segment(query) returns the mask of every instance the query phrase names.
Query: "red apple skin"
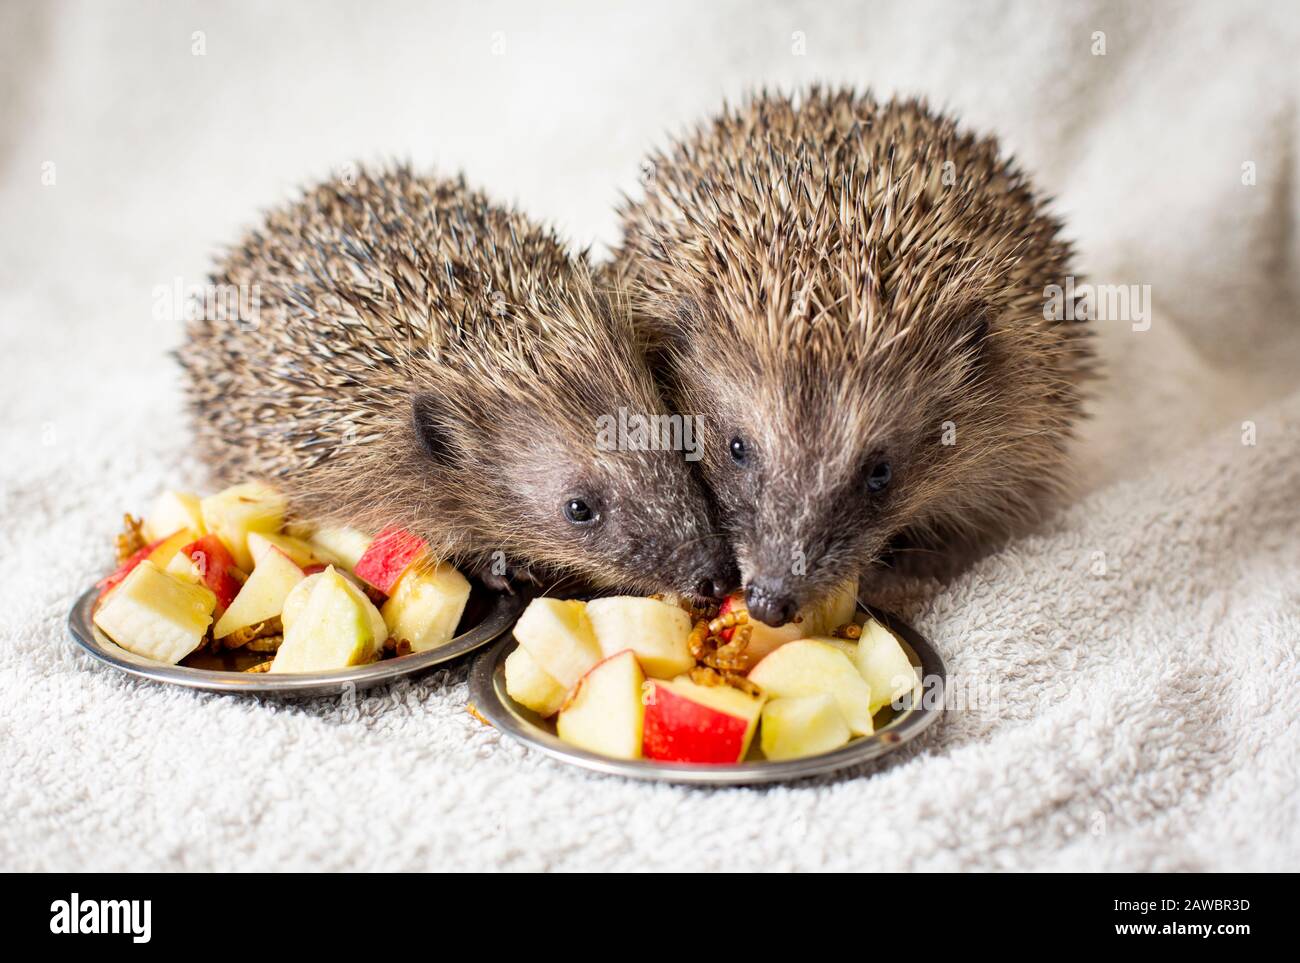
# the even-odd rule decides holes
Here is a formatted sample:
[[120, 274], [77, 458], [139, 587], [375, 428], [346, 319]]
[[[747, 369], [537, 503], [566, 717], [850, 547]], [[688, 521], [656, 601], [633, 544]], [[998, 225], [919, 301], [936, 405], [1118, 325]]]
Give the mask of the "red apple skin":
[[[719, 619], [733, 609], [739, 607], [740, 603], [740, 597], [738, 594], [729, 596], [725, 599], [719, 607], [718, 615]], [[734, 632], [734, 627], [722, 630], [718, 636], [725, 642], [729, 642]]]
[[357, 563], [353, 573], [368, 584], [387, 595], [391, 595], [394, 587], [405, 570], [428, 549], [426, 541], [403, 529], [391, 528], [380, 531]]
[[162, 538], [144, 546], [122, 563], [117, 570], [96, 583], [100, 591], [98, 599], [102, 600], [106, 594], [123, 581], [137, 565], [150, 555], [166, 538]]
[[217, 615], [225, 611], [243, 584], [235, 574], [237, 567], [233, 557], [217, 535], [209, 534], [183, 547], [179, 552], [199, 564], [203, 584], [215, 594], [217, 602]]
[[652, 681], [654, 687], [646, 707], [643, 731], [643, 757], [657, 761], [708, 764], [731, 764], [739, 761], [748, 725], [747, 721], [685, 698]]

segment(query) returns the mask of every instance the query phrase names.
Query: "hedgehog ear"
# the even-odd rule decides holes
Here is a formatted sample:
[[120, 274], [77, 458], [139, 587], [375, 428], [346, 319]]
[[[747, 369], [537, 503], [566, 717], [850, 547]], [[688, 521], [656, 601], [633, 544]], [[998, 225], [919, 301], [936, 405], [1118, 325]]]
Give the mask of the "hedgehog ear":
[[437, 463], [446, 465], [454, 461], [456, 448], [451, 432], [447, 426], [451, 421], [445, 397], [436, 392], [424, 391], [412, 395], [412, 425], [416, 441], [423, 452]]

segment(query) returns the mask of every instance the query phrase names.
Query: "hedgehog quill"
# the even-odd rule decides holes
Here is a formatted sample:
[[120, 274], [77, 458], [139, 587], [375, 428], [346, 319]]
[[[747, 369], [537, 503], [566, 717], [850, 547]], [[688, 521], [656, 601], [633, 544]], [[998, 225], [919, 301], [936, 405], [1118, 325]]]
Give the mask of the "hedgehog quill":
[[221, 479], [264, 478], [285, 491], [295, 514], [370, 529], [397, 525], [426, 538], [436, 558], [451, 559], [495, 588], [572, 576], [594, 586], [720, 597], [738, 584], [738, 571], [704, 494], [679, 450], [611, 450], [596, 443], [599, 420], [619, 411], [659, 413], [663, 404], [626, 313], [595, 288], [587, 255], [570, 253], [553, 232], [456, 181], [424, 178], [399, 168], [318, 184], [297, 202], [273, 212], [221, 263], [214, 283], [258, 290], [258, 316], [241, 320], [206, 311], [191, 323], [179, 354], [202, 453]]
[[878, 103], [869, 95], [813, 88], [801, 97], [761, 94], [709, 121], [651, 158], [644, 200], [624, 205], [624, 236], [612, 272], [631, 288], [639, 324], [659, 355], [671, 402], [678, 410], [701, 413], [702, 468], [734, 540], [750, 612], [768, 624], [782, 624], [847, 574], [879, 571], [883, 562], [939, 571], [1036, 520], [1063, 486], [1066, 447], [1093, 364], [1084, 319], [1067, 320], [1044, 309], [1044, 290], [1068, 278], [1071, 250], [1038, 194], [991, 138], [974, 136], [915, 100]]

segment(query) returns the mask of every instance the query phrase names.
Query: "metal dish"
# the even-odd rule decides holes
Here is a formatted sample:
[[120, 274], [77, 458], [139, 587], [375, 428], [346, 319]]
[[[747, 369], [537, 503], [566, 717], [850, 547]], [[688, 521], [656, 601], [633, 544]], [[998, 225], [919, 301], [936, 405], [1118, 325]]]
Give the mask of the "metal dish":
[[68, 626], [75, 642], [96, 659], [128, 674], [155, 681], [208, 691], [264, 695], [316, 696], [338, 694], [350, 685], [355, 691], [390, 681], [444, 664], [491, 642], [512, 626], [528, 601], [527, 596], [493, 592], [475, 583], [459, 626], [460, 633], [444, 646], [424, 652], [329, 672], [281, 674], [242, 672], [239, 655], [193, 657], [195, 665], [171, 665], [151, 660], [120, 648], [92, 623], [92, 611], [99, 589], [91, 588], [79, 597], [69, 613]]
[[729, 765], [704, 765], [616, 759], [588, 752], [560, 741], [553, 725], [511, 699], [505, 690], [504, 661], [517, 644], [510, 633], [480, 655], [473, 666], [469, 682], [471, 703], [489, 722], [518, 741], [566, 763], [603, 773], [639, 779], [677, 783], [723, 785], [752, 784], [794, 780], [828, 773], [874, 760], [910, 741], [935, 722], [942, 707], [946, 670], [943, 660], [927, 640], [894, 616], [866, 607], [862, 611], [881, 622], [899, 638], [913, 665], [921, 671], [917, 687], [898, 711], [885, 707], [875, 716], [876, 732], [831, 752], [795, 760], [771, 761], [756, 758]]

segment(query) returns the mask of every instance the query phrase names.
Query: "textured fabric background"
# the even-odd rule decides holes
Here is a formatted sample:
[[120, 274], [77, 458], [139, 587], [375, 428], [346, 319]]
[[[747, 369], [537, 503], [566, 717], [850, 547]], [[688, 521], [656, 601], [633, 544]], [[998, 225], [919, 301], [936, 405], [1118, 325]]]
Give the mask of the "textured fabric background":
[[[884, 4], [618, 3], [429, 5], [9, 3], [0, 8], [0, 633], [0, 866], [9, 869], [461, 868], [546, 869], [1300, 869], [1300, 696], [1296, 689], [1300, 633], [1300, 267], [1297, 118], [1300, 17], [1294, 4]], [[923, 95], [1002, 137], [1057, 203], [1080, 247], [1079, 270], [1096, 283], [1151, 285], [1150, 330], [1119, 321], [1098, 325], [1108, 376], [1078, 451], [1079, 500], [1048, 526], [944, 587], [918, 586], [891, 602], [934, 639], [979, 706], [953, 711], [916, 747], [875, 768], [778, 788], [704, 791], [589, 777], [513, 745], [466, 714], [463, 667], [361, 701], [254, 702], [134, 683], [74, 653], [63, 628], [70, 600], [109, 566], [116, 519], [167, 485], [198, 483], [167, 351], [180, 327], [159, 305], [158, 288], [202, 283], [213, 253], [300, 184], [355, 159], [401, 158], [454, 171], [556, 223], [578, 244], [613, 242], [619, 191], [634, 192], [644, 148], [755, 84], [790, 85], [818, 79]]]

